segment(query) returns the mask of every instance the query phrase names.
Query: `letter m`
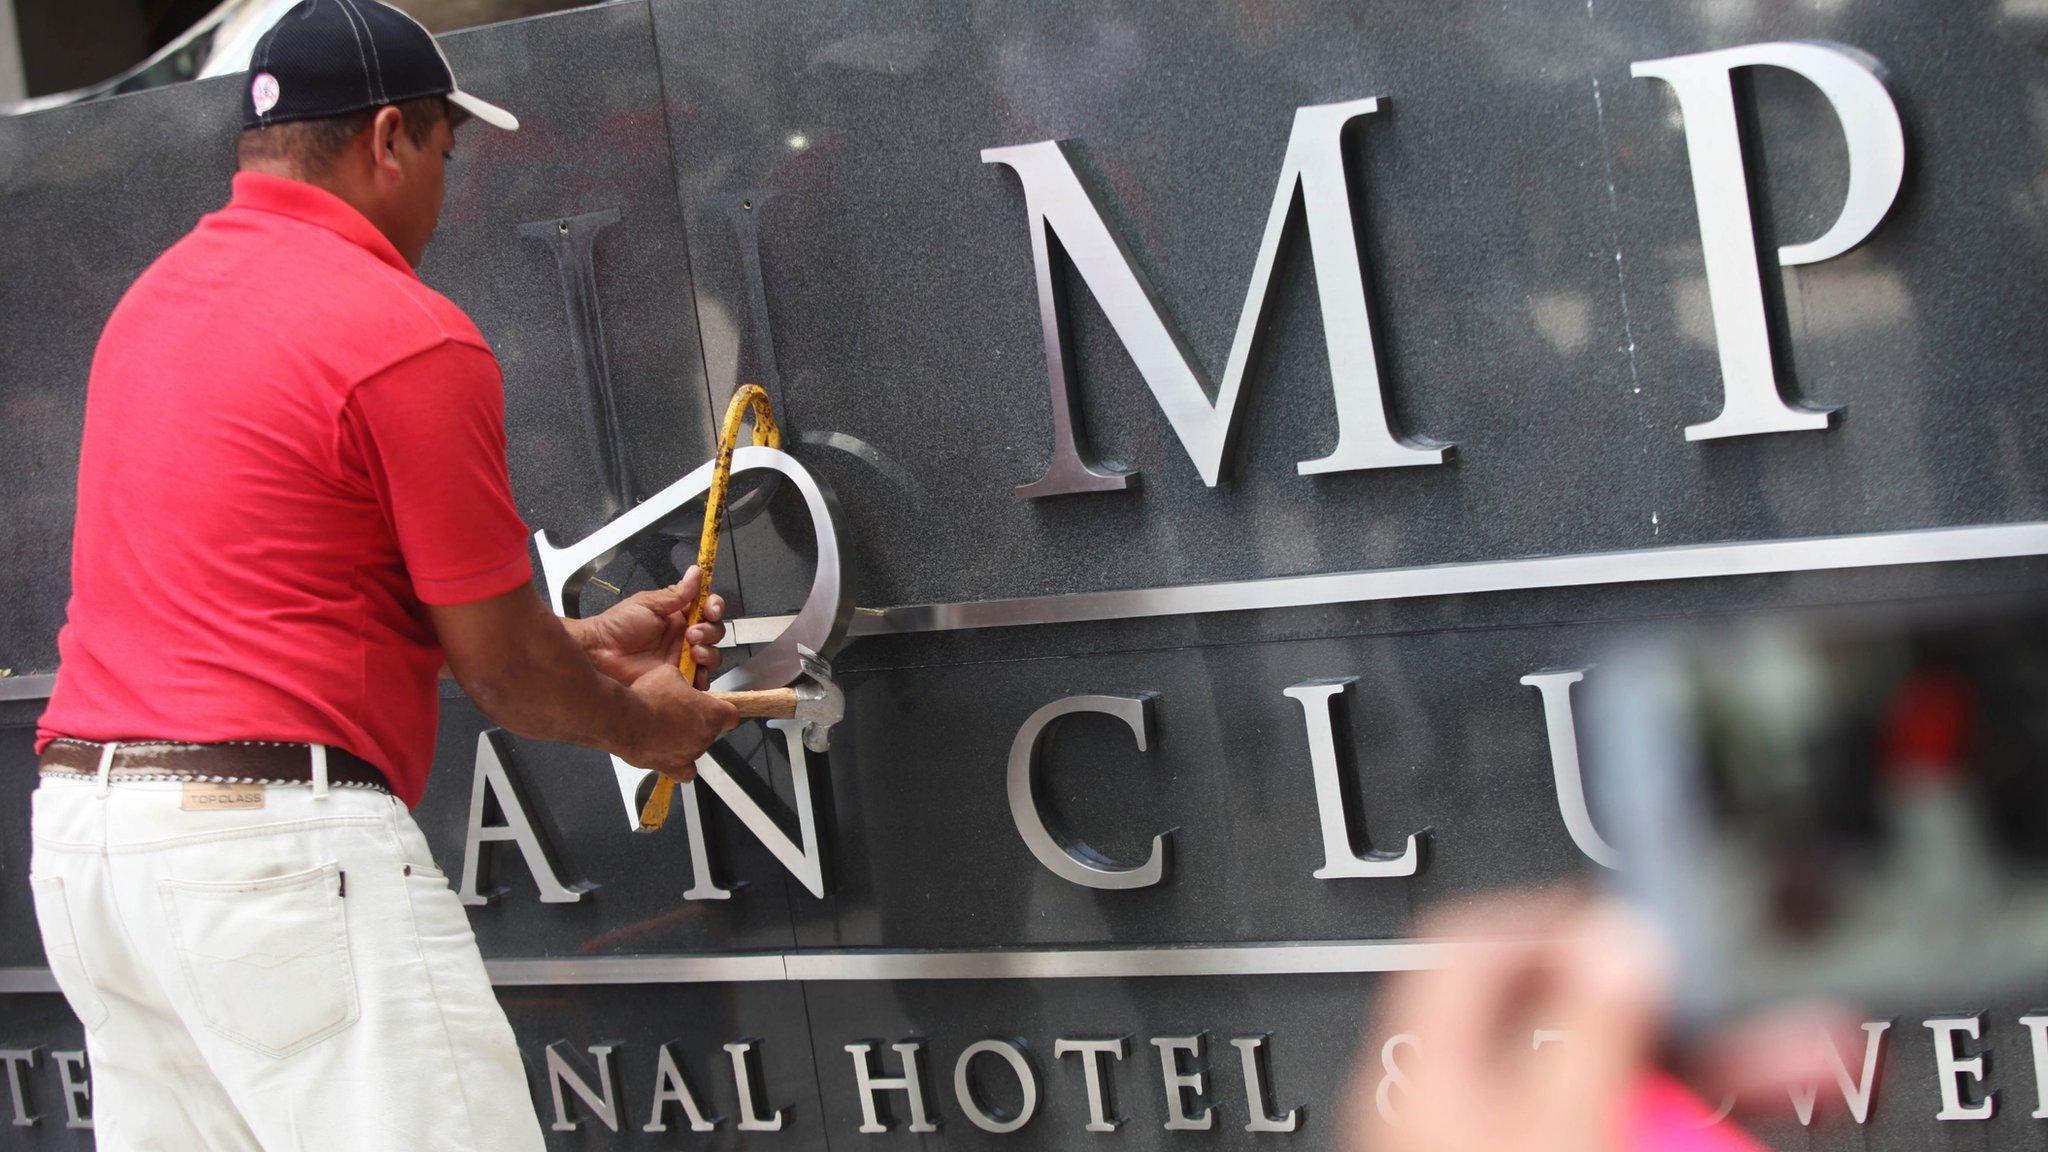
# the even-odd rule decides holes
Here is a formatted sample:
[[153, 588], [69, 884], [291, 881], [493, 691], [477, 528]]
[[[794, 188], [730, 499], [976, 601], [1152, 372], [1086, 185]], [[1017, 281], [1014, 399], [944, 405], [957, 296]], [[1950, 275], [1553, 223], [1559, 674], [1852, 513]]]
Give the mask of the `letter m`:
[[1214, 388], [1118, 239], [1111, 231], [1059, 140], [983, 150], [982, 160], [1014, 169], [1022, 183], [1030, 226], [1053, 417], [1053, 451], [1044, 477], [1017, 490], [1024, 497], [1122, 489], [1132, 473], [1104, 471], [1083, 456], [1074, 405], [1074, 367], [1051, 252], [1054, 238], [1097, 300], [1207, 486], [1218, 483], [1237, 431], [1240, 394], [1261, 333], [1261, 319], [1272, 294], [1280, 248], [1298, 217], [1306, 220], [1335, 399], [1338, 441], [1329, 455], [1297, 464], [1301, 475], [1442, 462], [1446, 446], [1399, 438], [1389, 424], [1368, 310], [1365, 275], [1345, 169], [1342, 136], [1350, 122], [1378, 110], [1377, 98], [1297, 109], [1276, 190], [1223, 376]]

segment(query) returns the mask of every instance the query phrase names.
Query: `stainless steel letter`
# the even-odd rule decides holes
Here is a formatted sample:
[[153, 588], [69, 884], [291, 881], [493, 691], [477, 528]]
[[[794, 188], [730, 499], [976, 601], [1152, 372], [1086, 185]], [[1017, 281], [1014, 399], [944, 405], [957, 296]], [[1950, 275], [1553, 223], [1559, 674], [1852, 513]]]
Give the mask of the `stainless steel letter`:
[[1773, 367], [1747, 179], [1730, 73], [1739, 67], [1772, 66], [1795, 72], [1817, 86], [1832, 106], [1843, 131], [1849, 158], [1848, 191], [1839, 217], [1819, 239], [1778, 249], [1778, 262], [1788, 267], [1822, 261], [1848, 251], [1872, 234], [1897, 197], [1904, 171], [1905, 143], [1897, 110], [1877, 73], [1877, 61], [1850, 47], [1818, 43], [1771, 42], [1632, 64], [1632, 76], [1662, 79], [1674, 89], [1681, 110], [1705, 258], [1708, 289], [1723, 379], [1725, 407], [1714, 420], [1686, 428], [1687, 440], [1825, 428], [1831, 413], [1787, 405], [1780, 393]]
[[[463, 905], [484, 905], [502, 893], [502, 888], [481, 894], [478, 888], [489, 868], [483, 853], [484, 843], [510, 841], [516, 845], [536, 883], [541, 903], [579, 902], [588, 886], [565, 887], [558, 878], [526, 812], [505, 764], [512, 750], [512, 737], [501, 729], [491, 728], [478, 734], [469, 811], [458, 894]], [[487, 791], [495, 796], [505, 823], [496, 827], [483, 827]]]
[[1261, 1050], [1268, 1036], [1263, 1035], [1235, 1038], [1230, 1043], [1239, 1050], [1249, 1119], [1244, 1131], [1255, 1133], [1264, 1132], [1282, 1133], [1295, 1131], [1299, 1123], [1299, 1109], [1290, 1109], [1283, 1116], [1273, 1117], [1267, 1112], [1264, 1063]]
[[1962, 1077], [1967, 1076], [1977, 1081], [1980, 1088], [1985, 1074], [1985, 1058], [1981, 1053], [1966, 1059], [1957, 1057], [1955, 1036], [1959, 1033], [1977, 1041], [1981, 1036], [1981, 1016], [1957, 1018], [1931, 1018], [1923, 1022], [1932, 1034], [1938, 1084], [1943, 1105], [1935, 1118], [1940, 1121], [1987, 1120], [1993, 1115], [1995, 1100], [1991, 1093], [1972, 1104], [1965, 1104]]
[[562, 1089], [565, 1083], [582, 1101], [593, 1117], [615, 1134], [620, 1130], [613, 1084], [614, 1045], [594, 1045], [587, 1050], [595, 1061], [600, 1081], [600, 1090], [594, 1090], [564, 1055], [569, 1046], [568, 1040], [558, 1040], [547, 1045], [544, 1051], [545, 1065], [554, 1111], [554, 1119], [549, 1128], [556, 1132], [576, 1131], [583, 1118], [570, 1119]]
[[594, 273], [594, 245], [598, 234], [621, 220], [616, 208], [564, 218], [540, 220], [519, 224], [518, 233], [546, 244], [554, 256], [569, 317], [571, 351], [581, 387], [582, 417], [606, 493], [606, 515], [613, 515], [637, 502], [638, 496], [610, 372], [601, 309]]
[[[1818, 1039], [1824, 1045], [1838, 1085], [1854, 1121], [1860, 1125], [1866, 1123], [1876, 1082], [1884, 1035], [1891, 1025], [1891, 1021], [1874, 1021], [1861, 1024], [1866, 1037], [1860, 1082], [1851, 1075], [1831, 1036], [1824, 1032]], [[1797, 1117], [1802, 1126], [1811, 1126], [1819, 1092], [1818, 1085], [1794, 1085], [1789, 1090]]]
[[[721, 691], [782, 687], [797, 678], [799, 643], [828, 658], [842, 644], [852, 607], [842, 587], [838, 510], [828, 491], [799, 462], [776, 449], [750, 446], [735, 451], [733, 473], [767, 468], [779, 472], [804, 501], [810, 514], [818, 559], [811, 588], [799, 612], [777, 638], [744, 663], [718, 677], [712, 687]], [[713, 464], [709, 461], [576, 543], [558, 549], [543, 530], [535, 535], [550, 605], [558, 614], [570, 615], [585, 580], [625, 543], [708, 490]], [[698, 761], [698, 779], [719, 796], [772, 854], [816, 896], [824, 897], [822, 846], [815, 834], [808, 767], [799, 759], [801, 742], [783, 734], [790, 748], [799, 835], [794, 841], [759, 803], [709, 754]], [[649, 773], [613, 756], [612, 760], [629, 826], [637, 827], [637, 791]], [[722, 899], [705, 869], [700, 869], [691, 892]], [[700, 818], [686, 821], [695, 845], [703, 844]], [[685, 809], [690, 813], [694, 783], [686, 786]]]
[[935, 1133], [939, 1128], [930, 1120], [922, 1090], [918, 1054], [923, 1045], [919, 1042], [896, 1043], [889, 1046], [898, 1054], [904, 1069], [903, 1076], [885, 1077], [875, 1075], [869, 1055], [875, 1046], [870, 1042], [844, 1045], [853, 1058], [863, 1117], [859, 1131], [868, 1134], [888, 1132], [889, 1128], [878, 1112], [877, 1092], [884, 1090], [900, 1090], [906, 1093], [911, 1120], [908, 1130], [915, 1133]]
[[90, 1129], [94, 1127], [90, 1104], [91, 1088], [85, 1052], [52, 1050], [52, 1061], [57, 1067], [67, 1113], [66, 1129]]
[[[2035, 1014], [2020, 1017], [2020, 1021], [2030, 1032], [2032, 1054], [2034, 1065], [2037, 1096], [2037, 1108], [2030, 1114], [2033, 1119], [2048, 1119], [2048, 1015]], [[19, 1113], [19, 1097], [17, 1092], [17, 1116]], [[10, 1066], [10, 1078], [14, 1074]]]
[[[704, 827], [699, 790], [693, 785], [678, 785], [684, 813], [686, 835], [692, 867], [692, 885], [682, 894], [685, 900], [723, 900], [732, 898], [733, 890], [717, 883], [713, 865], [710, 859], [708, 838]], [[613, 757], [614, 774], [629, 772], [637, 776], [645, 774]], [[629, 820], [637, 821], [637, 813], [631, 811], [629, 806]], [[665, 786], [660, 781], [655, 787]]]
[[[767, 720], [767, 726], [781, 735], [790, 767], [797, 835], [793, 838], [708, 754], [698, 760], [699, 779], [711, 785], [777, 860], [814, 895], [823, 898], [826, 884], [823, 842], [817, 831], [813, 770], [801, 738], [801, 722], [791, 719]], [[695, 782], [686, 785], [658, 779], [654, 787], [680, 787], [693, 867], [693, 885], [683, 894], [685, 899], [730, 899], [732, 891], [714, 883]], [[630, 821], [637, 827], [637, 805], [634, 801], [640, 781], [650, 774], [614, 756], [612, 761]], [[711, 774], [712, 766], [719, 772], [715, 782]]]
[[1570, 686], [1584, 679], [1585, 669], [1535, 673], [1522, 677], [1520, 683], [1537, 688], [1543, 701], [1555, 785], [1561, 816], [1575, 844], [1588, 858], [1606, 868], [1619, 869], [1621, 857], [1594, 827], [1586, 798], [1570, 692]]
[[1304, 712], [1325, 857], [1324, 865], [1312, 873], [1317, 879], [1398, 877], [1414, 875], [1419, 870], [1427, 829], [1410, 835], [1402, 853], [1375, 851], [1367, 844], [1360, 853], [1348, 821], [1331, 711], [1331, 697], [1342, 694], [1355, 678], [1311, 680], [1285, 689], [1283, 694], [1298, 701]]
[[1109, 1084], [1100, 1066], [1100, 1057], [1106, 1053], [1120, 1062], [1124, 1057], [1126, 1038], [1121, 1037], [1113, 1039], [1056, 1039], [1054, 1046], [1055, 1057], [1059, 1058], [1074, 1054], [1080, 1054], [1091, 1117], [1084, 1130], [1093, 1133], [1115, 1132], [1122, 1121], [1110, 1115]]
[[783, 1110], [775, 1109], [764, 1119], [759, 1113], [765, 1102], [759, 1099], [754, 1082], [755, 1065], [758, 1059], [755, 1050], [758, 1041], [750, 1039], [722, 1045], [730, 1058], [741, 1117], [736, 1127], [740, 1131], [780, 1131], [784, 1124]]
[[0, 1050], [0, 1062], [5, 1064], [9, 1093], [12, 1106], [11, 1127], [33, 1127], [39, 1118], [29, 1110], [21, 1081], [21, 1067], [34, 1067], [38, 1049]]
[[1199, 1033], [1193, 1036], [1154, 1038], [1149, 1041], [1158, 1049], [1168, 1114], [1163, 1130], [1172, 1131], [1210, 1130], [1214, 1124], [1214, 1110], [1208, 1106], [1201, 1106], [1198, 1114], [1190, 1115], [1186, 1108], [1188, 1101], [1185, 1093], [1192, 1091], [1198, 1097], [1203, 1092], [1204, 1072], [1199, 1069], [1189, 1072], [1182, 1070], [1179, 1057], [1185, 1053], [1200, 1062], [1203, 1034]]
[[665, 1106], [670, 1103], [681, 1103], [691, 1130], [697, 1132], [714, 1131], [717, 1125], [716, 1118], [708, 1119], [703, 1115], [695, 1094], [672, 1054], [670, 1044], [659, 1045], [656, 1078], [649, 1121], [643, 1128], [644, 1133], [664, 1132], [670, 1130], [664, 1119]]
[[1157, 298], [1113, 232], [1058, 141], [985, 149], [981, 159], [1011, 167], [1023, 185], [1035, 267], [1054, 426], [1052, 456], [1044, 477], [1017, 490], [1027, 497], [1124, 488], [1130, 475], [1100, 471], [1082, 456], [1072, 401], [1076, 381], [1049, 244], [1054, 235], [1096, 298], [1207, 486], [1218, 483], [1237, 430], [1240, 395], [1259, 340], [1279, 254], [1298, 197], [1304, 209], [1330, 367], [1338, 429], [1331, 455], [1297, 464], [1301, 475], [1442, 462], [1443, 447], [1418, 445], [1397, 436], [1388, 422], [1341, 139], [1348, 124], [1379, 109], [1377, 98], [1297, 108], [1275, 193], [1226, 365], [1211, 402], [1206, 374], [1160, 308]]
[[1392, 1091], [1397, 1088], [1402, 1091], [1404, 1103], [1413, 1090], [1412, 1084], [1394, 1055], [1397, 1051], [1403, 1049], [1418, 1053], [1421, 1039], [1412, 1033], [1401, 1033], [1389, 1037], [1380, 1048], [1380, 1056], [1383, 1074], [1375, 1090], [1375, 1108], [1382, 1121], [1391, 1126], [1400, 1122], [1392, 1100]]
[[1147, 749], [1151, 718], [1150, 697], [1079, 695], [1052, 702], [1037, 710], [1025, 721], [1013, 741], [1008, 762], [1007, 789], [1010, 812], [1020, 835], [1035, 857], [1052, 872], [1076, 884], [1101, 889], [1132, 889], [1158, 884], [1165, 874], [1170, 832], [1155, 835], [1146, 863], [1133, 867], [1121, 866], [1082, 842], [1065, 835], [1054, 835], [1039, 807], [1035, 788], [1040, 772], [1040, 746], [1045, 731], [1056, 718], [1076, 712], [1100, 712], [1120, 718], [1132, 729], [1139, 751]]
[[[1038, 1102], [1038, 1085], [1034, 1072], [1017, 1043], [991, 1039], [977, 1042], [964, 1050], [956, 1062], [954, 1073], [954, 1087], [960, 1107], [973, 1124], [985, 1131], [1004, 1134], [1020, 1130], [1034, 1115]], [[994, 1053], [1009, 1064], [1019, 1083], [1022, 1094], [1020, 1106], [1014, 1115], [1006, 1118], [991, 1114], [983, 1108], [972, 1090], [969, 1073], [972, 1060], [983, 1053]]]

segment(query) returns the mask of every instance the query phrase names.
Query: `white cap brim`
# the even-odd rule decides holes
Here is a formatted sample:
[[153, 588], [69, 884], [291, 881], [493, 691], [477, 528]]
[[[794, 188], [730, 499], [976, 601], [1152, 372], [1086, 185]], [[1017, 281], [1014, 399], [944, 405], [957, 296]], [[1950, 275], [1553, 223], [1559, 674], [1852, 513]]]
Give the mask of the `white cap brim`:
[[476, 118], [496, 128], [508, 131], [517, 131], [520, 125], [516, 116], [506, 110], [458, 89], [447, 93], [448, 100]]

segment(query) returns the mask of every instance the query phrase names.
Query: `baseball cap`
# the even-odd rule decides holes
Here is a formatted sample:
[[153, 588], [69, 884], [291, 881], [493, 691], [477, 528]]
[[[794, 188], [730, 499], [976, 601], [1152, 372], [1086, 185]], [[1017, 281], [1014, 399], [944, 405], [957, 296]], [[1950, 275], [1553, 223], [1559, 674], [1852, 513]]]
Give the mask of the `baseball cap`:
[[337, 115], [434, 95], [444, 95], [457, 108], [498, 129], [517, 130], [519, 121], [509, 112], [459, 89], [446, 58], [430, 33], [408, 15], [377, 0], [304, 0], [288, 10], [254, 47], [242, 96], [244, 129]]

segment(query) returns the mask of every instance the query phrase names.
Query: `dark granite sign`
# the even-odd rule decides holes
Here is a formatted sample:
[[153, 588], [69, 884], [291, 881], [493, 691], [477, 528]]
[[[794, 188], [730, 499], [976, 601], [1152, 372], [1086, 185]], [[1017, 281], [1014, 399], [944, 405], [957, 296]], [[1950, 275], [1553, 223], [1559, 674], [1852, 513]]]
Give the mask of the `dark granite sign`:
[[[513, 481], [526, 520], [558, 544], [587, 538], [706, 459], [713, 414], [743, 380], [769, 388], [795, 465], [838, 496], [851, 629], [836, 659], [850, 702], [829, 754], [793, 758], [783, 732], [744, 728], [720, 754], [757, 813], [700, 786], [661, 833], [632, 832], [636, 776], [597, 753], [506, 738], [451, 693], [420, 824], [458, 886], [521, 1040], [535, 1097], [558, 1148], [1328, 1144], [1354, 1066], [1379, 1107], [1400, 1107], [1402, 1044], [1360, 1050], [1379, 974], [1441, 958], [1410, 929], [1416, 909], [1456, 894], [1593, 872], [1612, 857], [1580, 788], [1571, 692], [1610, 636], [1645, 621], [2048, 589], [2048, 346], [2039, 337], [2048, 228], [2039, 71], [2048, 7], [2017, 3], [1282, 4], [1232, 7], [866, 6], [637, 0], [449, 36], [456, 69], [518, 111], [524, 132], [464, 140], [425, 277], [469, 310], [504, 362]], [[0, 1059], [9, 1083], [0, 1147], [83, 1148], [91, 1101], [80, 1033], [43, 976], [25, 880], [33, 725], [64, 607], [75, 451], [92, 343], [123, 287], [227, 190], [235, 82], [216, 80], [0, 121], [0, 201], [15, 229], [0, 255], [0, 402], [11, 450], [0, 455], [0, 810]], [[1836, 1086], [1861, 1120], [1790, 1100], [1764, 1135], [1782, 1148], [2038, 1147], [2048, 1020], [2013, 1005], [1873, 1025]], [[746, 646], [769, 641], [810, 592], [820, 549], [795, 484], [740, 497], [723, 578]], [[671, 575], [694, 547], [693, 507], [622, 545], [579, 590], [581, 612]]]

